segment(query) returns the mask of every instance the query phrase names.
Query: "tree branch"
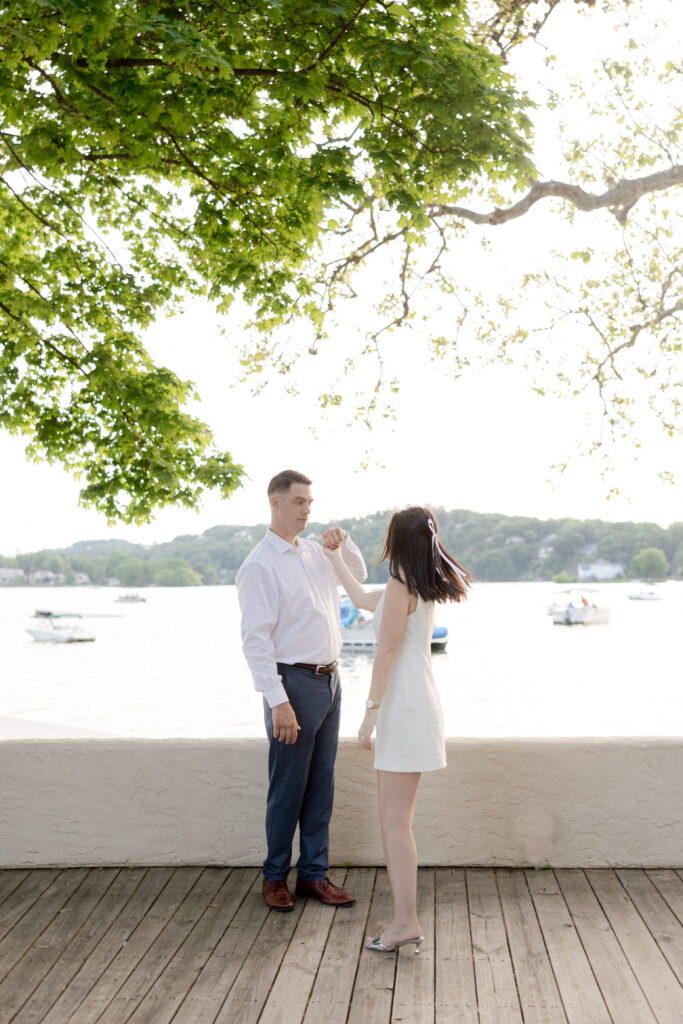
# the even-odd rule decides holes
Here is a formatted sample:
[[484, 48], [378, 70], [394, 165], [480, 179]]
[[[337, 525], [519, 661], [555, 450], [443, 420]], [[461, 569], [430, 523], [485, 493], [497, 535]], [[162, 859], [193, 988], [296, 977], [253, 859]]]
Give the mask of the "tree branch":
[[520, 201], [505, 209], [497, 208], [489, 213], [480, 213], [463, 207], [446, 204], [438, 204], [428, 208], [429, 216], [436, 217], [448, 215], [472, 221], [478, 224], [498, 225], [522, 216], [537, 202], [548, 197], [564, 198], [584, 213], [607, 207], [621, 224], [625, 223], [629, 211], [642, 196], [683, 183], [683, 165], [678, 164], [659, 172], [636, 179], [624, 179], [603, 193], [596, 195], [588, 192], [579, 186], [559, 181], [534, 182], [526, 196]]
[[322, 63], [329, 54], [345, 35], [351, 26], [354, 25], [363, 10], [368, 4], [369, 0], [362, 0], [356, 12], [345, 22], [343, 22], [338, 34], [334, 37], [328, 45], [310, 65], [302, 70], [306, 73], [315, 69], [318, 65]]
[[88, 120], [87, 116], [85, 115], [69, 101], [59, 88], [53, 76], [47, 73], [39, 64], [29, 57], [25, 57], [24, 59], [28, 65], [40, 75], [43, 79], [49, 83], [57, 100], [61, 105], [75, 114]]

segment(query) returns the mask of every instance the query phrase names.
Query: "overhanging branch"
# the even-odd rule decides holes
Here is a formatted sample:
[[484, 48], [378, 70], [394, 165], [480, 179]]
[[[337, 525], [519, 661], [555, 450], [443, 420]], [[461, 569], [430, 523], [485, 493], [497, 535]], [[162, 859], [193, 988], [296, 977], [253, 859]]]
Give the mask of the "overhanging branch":
[[630, 210], [642, 196], [667, 189], [673, 186], [683, 184], [683, 165], [675, 165], [665, 170], [636, 179], [624, 179], [603, 193], [596, 195], [588, 192], [579, 186], [559, 181], [534, 182], [526, 196], [518, 202], [505, 209], [497, 208], [488, 213], [480, 213], [460, 206], [440, 204], [429, 207], [428, 212], [431, 217], [454, 216], [480, 224], [498, 225], [522, 216], [537, 202], [548, 197], [563, 198], [585, 213], [602, 208], [608, 208], [620, 223], [625, 223]]

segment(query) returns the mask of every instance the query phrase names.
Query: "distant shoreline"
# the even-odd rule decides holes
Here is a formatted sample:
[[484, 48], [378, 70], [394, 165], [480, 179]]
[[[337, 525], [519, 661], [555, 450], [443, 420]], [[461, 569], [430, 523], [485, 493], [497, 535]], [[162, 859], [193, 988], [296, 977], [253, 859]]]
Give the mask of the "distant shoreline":
[[[492, 582], [520, 582], [543, 581], [561, 584], [606, 582], [610, 579], [683, 578], [683, 521], [664, 528], [652, 523], [608, 522], [600, 520], [540, 519], [458, 510], [434, 509], [442, 543], [478, 580]], [[154, 586], [232, 585], [240, 565], [266, 532], [266, 524], [213, 527], [198, 535], [182, 535], [167, 543], [146, 545], [119, 540], [80, 541], [68, 547], [0, 558], [0, 586], [43, 585], [70, 587], [89, 584], [138, 589]], [[387, 583], [388, 565], [378, 561], [391, 511], [384, 510], [362, 518], [337, 520], [353, 538], [365, 556], [369, 583]], [[304, 537], [318, 541], [327, 524], [309, 523]]]

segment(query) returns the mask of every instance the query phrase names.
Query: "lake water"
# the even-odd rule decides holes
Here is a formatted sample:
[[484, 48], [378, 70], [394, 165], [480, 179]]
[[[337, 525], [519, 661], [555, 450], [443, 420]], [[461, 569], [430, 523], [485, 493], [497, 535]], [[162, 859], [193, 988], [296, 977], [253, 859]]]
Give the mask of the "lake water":
[[[237, 597], [235, 587], [145, 589], [146, 604], [117, 604], [118, 588], [0, 588], [0, 715], [6, 718], [4, 735], [36, 735], [69, 735], [71, 730], [128, 737], [200, 737], [263, 736], [262, 703], [253, 690], [241, 649]], [[547, 583], [477, 584], [466, 604], [437, 607], [436, 623], [450, 628], [447, 651], [433, 654], [433, 662], [449, 737], [683, 735], [683, 712], [680, 631], [683, 614], [683, 583], [668, 582], [659, 588], [664, 600], [656, 602], [629, 601], [633, 583], [601, 586], [596, 601], [613, 609], [609, 625], [556, 627], [545, 611], [560, 588]], [[35, 608], [88, 613], [81, 625], [96, 633], [95, 644], [44, 644], [33, 641], [25, 631]], [[342, 735], [356, 736], [369, 684], [372, 657], [361, 653], [342, 655], [343, 704]]]

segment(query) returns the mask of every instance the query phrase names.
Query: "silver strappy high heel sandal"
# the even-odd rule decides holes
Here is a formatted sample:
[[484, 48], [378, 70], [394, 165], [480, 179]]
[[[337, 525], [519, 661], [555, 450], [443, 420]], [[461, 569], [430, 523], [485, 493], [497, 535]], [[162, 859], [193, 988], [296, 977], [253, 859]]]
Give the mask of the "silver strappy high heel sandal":
[[415, 955], [419, 954], [420, 950], [419, 947], [424, 939], [424, 935], [413, 938], [402, 940], [390, 946], [385, 946], [382, 942], [379, 936], [366, 944], [366, 949], [382, 952], [391, 952], [396, 950], [401, 946], [413, 943], [415, 944]]

